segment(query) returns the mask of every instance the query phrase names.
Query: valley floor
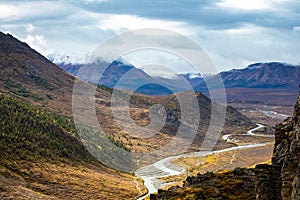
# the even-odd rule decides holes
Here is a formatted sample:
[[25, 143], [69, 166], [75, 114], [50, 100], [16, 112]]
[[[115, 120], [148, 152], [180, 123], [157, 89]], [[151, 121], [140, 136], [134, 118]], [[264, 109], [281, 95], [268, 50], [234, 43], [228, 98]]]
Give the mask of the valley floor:
[[[238, 146], [222, 149], [224, 150], [205, 151], [195, 152], [197, 153], [184, 154], [163, 159], [151, 165], [142, 168], [136, 171], [136, 175], [140, 177], [145, 181], [145, 185], [148, 189], [148, 195], [154, 193], [160, 188], [166, 189], [172, 186], [182, 186], [188, 176], [194, 176], [199, 173], [210, 172], [223, 172], [234, 169], [237, 167], [253, 167], [257, 164], [262, 163], [269, 163], [272, 155], [274, 135], [266, 134], [256, 134], [255, 131], [266, 128], [258, 123], [258, 127], [251, 129], [245, 134], [232, 134], [227, 137], [238, 137], [238, 139], [234, 139], [234, 145]], [[146, 199], [149, 196], [145, 196], [139, 199]], [[227, 140], [231, 144], [233, 140]]]

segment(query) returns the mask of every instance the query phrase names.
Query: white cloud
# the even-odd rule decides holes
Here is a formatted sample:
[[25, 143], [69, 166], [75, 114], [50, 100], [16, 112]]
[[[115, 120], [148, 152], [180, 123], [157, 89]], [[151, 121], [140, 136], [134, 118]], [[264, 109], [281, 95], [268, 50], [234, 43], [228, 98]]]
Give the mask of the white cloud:
[[87, 4], [96, 4], [109, 1], [111, 0], [84, 0], [84, 3]]
[[[145, 2], [127, 3], [131, 1], [112, 1], [105, 5], [101, 5], [105, 0], [82, 0], [75, 3], [67, 0], [51, 1], [15, 1], [0, 1], [0, 31], [9, 32], [21, 40], [27, 42], [31, 46], [42, 53], [59, 52], [66, 52], [70, 54], [85, 54], [92, 51], [96, 46], [114, 35], [130, 30], [134, 30], [142, 28], [156, 28], [167, 29], [191, 36], [203, 46], [217, 66], [222, 70], [234, 67], [242, 67], [253, 62], [270, 61], [278, 61], [290, 63], [299, 63], [300, 39], [299, 35], [300, 29], [297, 21], [299, 13], [297, 8], [300, 4], [294, 0], [254, 0], [250, 1], [234, 0], [218, 0], [205, 4], [205, 10], [200, 3], [194, 1], [183, 3], [176, 13], [173, 8], [167, 3]], [[168, 40], [162, 39], [160, 45], [171, 45], [174, 49], [178, 48], [183, 50], [186, 55], [194, 55], [193, 49], [179, 40]], [[155, 63], [170, 64], [180, 68], [180, 64], [174, 60], [156, 58]], [[138, 58], [134, 61], [141, 64], [146, 63], [145, 59], [153, 59], [145, 56], [142, 58]], [[157, 4], [163, 6], [158, 8]]]
[[36, 50], [43, 54], [45, 51], [45, 50], [47, 43], [43, 35], [29, 34], [28, 34], [26, 38], [25, 37], [24, 42], [26, 42], [30, 46]]
[[243, 26], [235, 28], [227, 29], [226, 29], [223, 31], [227, 34], [239, 35], [243, 35], [247, 34], [247, 35], [251, 34], [265, 31], [266, 29], [263, 27], [256, 26], [252, 24], [244, 24]]
[[30, 23], [26, 25], [25, 28], [27, 33], [32, 33], [34, 31], [35, 27]]
[[300, 32], [300, 26], [294, 26], [293, 29], [294, 32]]
[[116, 32], [118, 32], [126, 30], [132, 30], [146, 28], [157, 28], [168, 29], [181, 32], [187, 33], [188, 30], [184, 28], [185, 24], [183, 22], [173, 21], [158, 20], [145, 18], [131, 15], [105, 15], [107, 16], [103, 19], [102, 19], [99, 25], [99, 28], [112, 30]]
[[7, 21], [21, 20], [37, 17], [55, 16], [58, 13], [68, 13], [69, 11], [70, 10], [64, 8], [64, 4], [60, 2], [48, 1], [43, 1], [27, 2], [25, 3], [21, 1], [17, 1], [19, 2], [4, 3], [0, 3], [0, 20]]
[[240, 0], [223, 0], [221, 1], [216, 3], [216, 5], [220, 7], [236, 9], [249, 10], [263, 10], [270, 9], [274, 7], [276, 3], [281, 3], [289, 1], [290, 0], [248, 0], [244, 1]]
[[300, 50], [299, 42], [300, 42], [299, 32], [297, 33], [292, 30], [280, 30], [252, 25], [246, 25], [237, 29], [214, 30], [214, 31], [202, 29], [198, 31], [199, 35], [197, 40], [202, 44], [207, 52], [218, 68], [222, 71], [232, 68], [241, 68], [253, 63], [260, 62], [268, 62], [275, 61], [284, 62], [292, 64], [299, 64], [299, 59], [297, 55]]
[[199, 72], [194, 68], [186, 61], [177, 55], [170, 52], [164, 51], [160, 49], [152, 50], [154, 49], [143, 49], [145, 50], [140, 50], [134, 51], [122, 56], [122, 58], [137, 67], [142, 69], [149, 74], [155, 76], [171, 77], [176, 75], [177, 74], [184, 73], [188, 71], [191, 72]]

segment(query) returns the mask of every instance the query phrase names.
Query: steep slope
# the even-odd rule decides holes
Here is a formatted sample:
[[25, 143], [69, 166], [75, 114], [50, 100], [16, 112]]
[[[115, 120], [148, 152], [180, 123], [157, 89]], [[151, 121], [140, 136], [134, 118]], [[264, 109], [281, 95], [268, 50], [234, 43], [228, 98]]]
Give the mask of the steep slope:
[[90, 155], [81, 143], [77, 139], [74, 126], [70, 120], [46, 110], [4, 94], [0, 94], [0, 149], [1, 153], [0, 162], [0, 195], [1, 199], [104, 199], [116, 199], [113, 193], [117, 193], [118, 199], [126, 199], [136, 197], [140, 195], [133, 180], [132, 176], [115, 171], [103, 166]]
[[51, 109], [58, 113], [66, 115], [71, 115], [71, 99], [74, 77], [66, 73], [61, 69], [49, 61], [37, 52], [29, 47], [26, 43], [22, 43], [9, 34], [0, 33], [0, 91], [6, 93], [14, 94], [26, 100], [35, 104], [42, 105]]
[[[72, 118], [72, 91], [75, 78], [56, 66], [26, 44], [19, 41], [12, 36], [0, 33], [0, 78], [1, 108], [0, 147], [1, 151], [0, 194], [0, 199], [51, 199], [55, 198], [62, 199], [115, 199], [117, 194], [118, 198], [125, 199], [139, 196], [140, 194], [133, 176], [116, 171], [102, 165], [86, 150], [75, 131]], [[140, 186], [142, 192], [144, 187]]]

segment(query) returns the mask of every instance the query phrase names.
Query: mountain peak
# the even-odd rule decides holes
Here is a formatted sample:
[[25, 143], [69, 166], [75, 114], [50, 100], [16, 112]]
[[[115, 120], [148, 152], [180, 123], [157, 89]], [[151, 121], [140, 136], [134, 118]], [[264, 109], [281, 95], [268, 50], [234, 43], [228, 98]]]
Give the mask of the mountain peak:
[[250, 65], [246, 67], [246, 69], [253, 70], [253, 69], [257, 69], [265, 67], [271, 67], [275, 68], [276, 66], [276, 68], [281, 67], [296, 67], [294, 66], [289, 64], [277, 62], [269, 62], [265, 63], [255, 63]]
[[263, 66], [263, 63], [254, 63], [256, 64], [252, 64], [246, 67], [246, 69], [252, 70], [257, 69]]

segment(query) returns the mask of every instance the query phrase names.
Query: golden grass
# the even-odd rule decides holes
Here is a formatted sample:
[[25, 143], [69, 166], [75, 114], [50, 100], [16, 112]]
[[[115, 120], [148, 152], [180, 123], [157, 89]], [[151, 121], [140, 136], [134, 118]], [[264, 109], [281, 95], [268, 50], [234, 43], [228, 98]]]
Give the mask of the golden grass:
[[195, 175], [198, 173], [204, 173], [210, 171], [216, 172], [226, 170], [232, 170], [237, 167], [250, 167], [256, 164], [268, 161], [271, 158], [273, 150], [273, 144], [265, 145], [267, 146], [245, 149], [237, 150], [214, 154], [211, 154], [205, 157], [198, 157], [180, 158], [174, 162], [182, 166], [186, 166], [191, 175]]
[[[60, 164], [58, 165], [47, 163], [23, 163], [23, 168], [17, 173], [12, 172], [1, 166], [0, 177], [0, 195], [1, 199], [39, 199], [117, 199], [131, 199], [136, 198], [147, 192], [145, 187], [142, 184], [142, 180], [136, 178], [128, 174], [121, 173], [101, 166], [92, 165], [86, 166], [73, 166]], [[137, 189], [137, 182], [139, 183]]]
[[173, 183], [164, 188], [164, 189], [168, 188], [172, 186], [177, 185], [181, 186], [188, 175], [193, 176], [197, 175], [198, 173], [215, 172], [222, 172], [232, 170], [238, 167], [253, 167], [257, 164], [265, 163], [269, 163], [272, 155], [273, 149], [273, 144], [271, 143], [263, 147], [259, 147], [246, 149], [237, 150], [220, 153], [215, 154], [211, 154], [204, 157], [182, 157], [172, 162], [173, 163], [186, 168], [186, 173], [176, 176], [164, 177], [160, 179], [167, 183]]

